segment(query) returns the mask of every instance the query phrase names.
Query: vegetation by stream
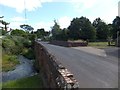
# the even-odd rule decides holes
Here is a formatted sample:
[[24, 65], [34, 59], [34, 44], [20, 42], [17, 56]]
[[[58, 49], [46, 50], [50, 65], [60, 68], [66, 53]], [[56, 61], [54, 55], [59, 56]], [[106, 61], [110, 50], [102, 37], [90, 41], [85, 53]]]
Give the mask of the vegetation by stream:
[[29, 38], [27, 39], [24, 37], [20, 36], [16, 36], [12, 35], [14, 36], [8, 35], [3, 38], [2, 39], [2, 70], [5, 71], [13, 70], [17, 64], [19, 64], [18, 58], [17, 57], [18, 55], [22, 55], [28, 58], [29, 59], [34, 59], [33, 49], [31, 47], [32, 43], [30, 39]]
[[[31, 72], [32, 70], [31, 71], [29, 69], [32, 69], [33, 68], [31, 64], [31, 68], [30, 68], [30, 66], [28, 67], [28, 74], [26, 74], [26, 72], [24, 70], [27, 70], [27, 69], [25, 69], [25, 67], [27, 68], [27, 65], [29, 65], [30, 62], [25, 61], [23, 59], [22, 62], [19, 60], [19, 57], [18, 57], [20, 55], [26, 57], [28, 59], [33, 61], [31, 61], [31, 63], [33, 62], [34, 63], [34, 59], [36, 59], [34, 57], [33, 47], [35, 46], [33, 44], [34, 42], [33, 41], [34, 41], [34, 35], [30, 34], [30, 33], [21, 30], [14, 30], [13, 32], [11, 32], [11, 35], [8, 35], [6, 34], [1, 38], [2, 39], [2, 43], [0, 45], [2, 50], [1, 50], [2, 51], [2, 54], [1, 55], [2, 55], [2, 71], [5, 75], [4, 77], [7, 77], [7, 78], [4, 79], [6, 79], [10, 77], [10, 75], [12, 75], [12, 72], [16, 71], [15, 76], [16, 74], [18, 75], [18, 77], [21, 77], [22, 79], [14, 80], [14, 78], [13, 78], [14, 76], [12, 76], [11, 78], [13, 78], [13, 79], [11, 79], [11, 81], [5, 82], [4, 82], [2, 87], [4, 90], [5, 88], [40, 88], [43, 85], [41, 84], [42, 82], [41, 79], [39, 79], [40, 78], [38, 75], [32, 76], [31, 77], [23, 78], [22, 77], [27, 75], [28, 76], [29, 73], [29, 76], [31, 75], [30, 72], [33, 73]], [[24, 74], [24, 72], [25, 72], [25, 75], [21, 75], [19, 76], [19, 73]], [[21, 70], [19, 69], [18, 68], [21, 68]], [[16, 69], [16, 66], [17, 66], [17, 69]], [[18, 69], [19, 71], [16, 71]], [[17, 72], [20, 72], [17, 74]], [[24, 66], [22, 67], [22, 66]], [[24, 68], [22, 69], [22, 68]], [[9, 73], [7, 74], [7, 73]], [[6, 75], [8, 75], [6, 76]], [[26, 65], [26, 66], [25, 66]], [[8, 71], [9, 71], [9, 72]], [[13, 73], [14, 74], [14, 73]], [[8, 77], [9, 76], [9, 77]], [[17, 76], [16, 77], [17, 77]]]
[[[5, 83], [3, 83], [3, 90], [6, 88], [12, 88], [12, 90], [16, 90], [16, 88], [38, 88], [42, 88], [42, 84], [41, 79], [39, 76], [40, 75], [37, 75], [29, 77], [16, 80], [7, 82]], [[43, 89], [41, 89], [41, 90], [42, 90]]]

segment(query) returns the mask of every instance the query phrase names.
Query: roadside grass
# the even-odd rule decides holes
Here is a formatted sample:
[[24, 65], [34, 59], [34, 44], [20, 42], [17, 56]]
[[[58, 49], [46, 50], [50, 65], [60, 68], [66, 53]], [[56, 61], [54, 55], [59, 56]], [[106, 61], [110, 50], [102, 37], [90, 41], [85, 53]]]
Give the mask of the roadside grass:
[[2, 71], [7, 72], [7, 71], [14, 70], [16, 65], [20, 63], [18, 60], [17, 56], [15, 55], [2, 54]]
[[112, 46], [108, 46], [108, 42], [89, 42], [88, 45], [89, 46], [97, 48], [99, 48], [103, 49], [109, 47], [113, 47], [114, 43], [113, 42]]
[[9, 81], [2, 84], [2, 86], [3, 90], [7, 88], [14, 88], [12, 90], [16, 89], [17, 88], [43, 88], [42, 80], [41, 79], [39, 75], [40, 74], [29, 77], [16, 80], [12, 81]]

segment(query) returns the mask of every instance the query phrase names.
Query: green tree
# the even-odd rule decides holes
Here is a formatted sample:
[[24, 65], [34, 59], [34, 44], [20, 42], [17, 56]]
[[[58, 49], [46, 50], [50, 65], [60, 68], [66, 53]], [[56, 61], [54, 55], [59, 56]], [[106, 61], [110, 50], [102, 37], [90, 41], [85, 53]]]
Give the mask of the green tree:
[[[116, 39], [117, 37], [117, 31], [119, 31], [120, 32], [120, 17], [119, 16], [115, 16], [117, 17], [113, 20], [112, 26], [113, 24], [113, 30], [112, 31], [113, 35], [113, 39]], [[120, 33], [118, 34], [120, 35]]]
[[7, 31], [6, 31], [2, 29], [0, 29], [0, 34], [5, 35], [6, 35]]
[[25, 24], [21, 25], [20, 24], [20, 28], [24, 29], [25, 31], [30, 32], [34, 30], [34, 28], [32, 26]]
[[3, 20], [0, 20], [0, 24], [1, 22], [3, 24], [6, 31], [7, 31], [7, 25], [11, 24]]
[[[4, 25], [5, 31], [7, 31], [7, 25], [11, 24], [3, 20], [0, 20], [0, 23]], [[5, 17], [3, 16], [1, 16], [0, 19]], [[4, 28], [2, 27], [1, 27], [2, 29]]]
[[70, 26], [68, 27], [69, 31], [69, 38], [74, 39], [82, 39], [87, 40], [94, 41], [96, 37], [96, 33], [95, 29], [92, 25], [88, 18], [81, 16], [83, 17], [78, 18], [74, 18], [71, 22]]
[[95, 27], [96, 31], [96, 36], [98, 40], [107, 40], [107, 39], [109, 35], [109, 29], [107, 24], [99, 18], [96, 18], [93, 22], [93, 26]]
[[71, 22], [70, 26], [68, 27], [69, 33], [69, 38], [72, 39], [76, 39], [74, 40], [79, 39], [80, 39], [80, 30], [81, 32], [80, 25], [80, 19], [78, 18], [73, 18], [73, 20]]
[[53, 27], [52, 28], [52, 32], [51, 30], [52, 34], [52, 39], [55, 40], [59, 40], [60, 35], [59, 35], [61, 32], [60, 25], [58, 25], [58, 24], [55, 19], [54, 22], [55, 23]]
[[11, 35], [14, 36], [21, 36], [25, 37], [29, 34], [28, 33], [22, 30], [16, 29], [12, 31], [11, 30]]
[[44, 28], [40, 28], [42, 29], [37, 29], [37, 31], [36, 32], [32, 32], [37, 35], [37, 38], [42, 38], [40, 39], [45, 40], [45, 38], [49, 36], [50, 32], [44, 30]]
[[61, 38], [61, 40], [66, 41], [68, 40], [68, 29], [64, 28], [65, 29], [62, 29], [60, 34]]

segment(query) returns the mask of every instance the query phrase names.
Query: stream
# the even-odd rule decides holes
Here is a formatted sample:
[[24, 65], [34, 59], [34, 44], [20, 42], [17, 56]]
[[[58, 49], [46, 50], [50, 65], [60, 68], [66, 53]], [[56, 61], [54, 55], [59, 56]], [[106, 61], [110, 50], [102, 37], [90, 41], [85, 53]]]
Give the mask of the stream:
[[22, 56], [18, 56], [20, 63], [20, 64], [16, 66], [15, 70], [6, 72], [2, 72], [2, 82], [11, 81], [9, 80], [14, 80], [22, 78], [31, 76], [36, 74], [36, 72], [33, 66], [33, 65], [32, 61]]

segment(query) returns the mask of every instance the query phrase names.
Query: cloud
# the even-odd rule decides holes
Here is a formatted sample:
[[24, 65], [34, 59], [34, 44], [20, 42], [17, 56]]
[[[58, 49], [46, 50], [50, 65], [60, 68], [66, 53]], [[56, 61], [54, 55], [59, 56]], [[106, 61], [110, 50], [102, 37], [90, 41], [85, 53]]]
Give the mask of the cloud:
[[53, 0], [0, 0], [0, 4], [6, 6], [16, 9], [16, 11], [20, 13], [24, 11], [26, 7], [26, 10], [31, 11], [32, 11], [39, 7], [43, 7], [42, 6], [41, 4], [46, 2], [50, 2]]
[[[42, 22], [38, 22], [35, 24], [34, 24], [33, 28], [34, 26], [34, 30], [35, 30], [43, 28], [46, 30], [44, 31], [50, 31], [52, 26], [54, 25], [54, 24], [53, 20], [52, 22], [48, 22], [40, 21]], [[70, 25], [71, 18], [66, 16], [62, 17], [58, 19], [58, 24], [59, 24], [61, 29], [66, 28]]]
[[65, 28], [67, 28], [70, 24], [71, 18], [66, 16], [59, 18], [58, 21], [59, 24], [62, 29]]
[[42, 22], [38, 22], [35, 24], [34, 24], [33, 28], [34, 26], [34, 30], [40, 29], [43, 28], [46, 30], [44, 31], [50, 31], [52, 26], [54, 25], [54, 22], [48, 22], [40, 21]]
[[27, 20], [25, 18], [21, 17], [14, 17], [10, 19], [12, 22], [25, 22]]
[[86, 9], [90, 9], [91, 8], [96, 4], [98, 0], [71, 0], [71, 2], [70, 2], [75, 10], [76, 12], [80, 12], [80, 13], [86, 10]]
[[21, 22], [11, 22], [9, 26], [9, 28], [16, 29], [21, 29], [20, 26], [20, 25], [24, 24]]

